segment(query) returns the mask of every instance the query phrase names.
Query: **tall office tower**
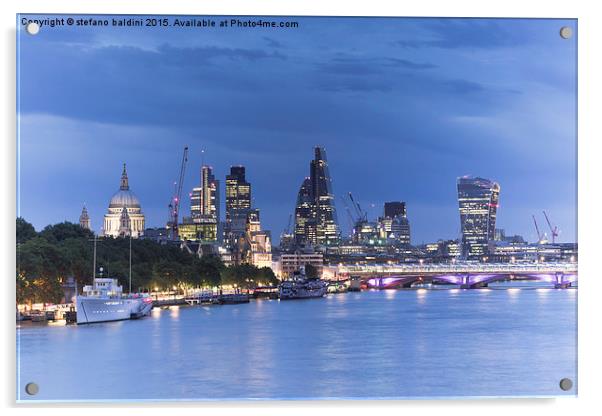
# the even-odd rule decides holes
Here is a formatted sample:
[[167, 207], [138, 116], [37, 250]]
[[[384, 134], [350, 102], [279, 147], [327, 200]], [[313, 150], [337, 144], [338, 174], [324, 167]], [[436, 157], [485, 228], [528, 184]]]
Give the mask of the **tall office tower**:
[[332, 189], [332, 180], [330, 176], [325, 149], [316, 146], [314, 159], [310, 165], [310, 178], [315, 207], [316, 233], [316, 243], [319, 245], [337, 245], [340, 241], [340, 233], [334, 200], [334, 195]]
[[488, 245], [489, 241], [494, 239], [495, 235], [495, 227], [500, 188], [499, 184], [489, 180], [481, 178], [466, 177], [458, 178], [457, 184], [460, 218], [462, 234], [462, 246], [463, 256], [470, 259], [474, 259], [479, 258], [488, 254]]
[[384, 207], [384, 216], [392, 219], [397, 216], [406, 216], [407, 214], [406, 209], [405, 202], [399, 201], [394, 201], [392, 202], [385, 202]]
[[247, 222], [247, 217], [251, 208], [251, 184], [246, 181], [245, 174], [245, 166], [232, 166], [230, 170], [230, 174], [226, 176], [226, 218], [224, 234], [226, 247], [233, 251], [234, 261], [236, 265], [243, 260], [237, 251], [240, 240], [245, 235]]
[[306, 177], [303, 182], [298, 193], [295, 211], [295, 222], [294, 237], [296, 245], [316, 244], [316, 232], [315, 209], [315, 203], [312, 190], [312, 184], [310, 178]]
[[202, 191], [200, 195], [200, 207], [201, 215], [214, 218], [218, 221], [220, 217], [219, 208], [219, 181], [215, 179], [215, 177], [210, 166], [202, 166], [201, 171], [201, 187]]
[[315, 159], [310, 162], [310, 177], [305, 178], [298, 193], [295, 211], [295, 244], [300, 245], [310, 244], [315, 245], [337, 245], [340, 241], [340, 232], [338, 224], [332, 189], [332, 180], [329, 173], [328, 164], [324, 148], [315, 147]]
[[193, 188], [191, 196], [191, 216], [193, 220], [199, 219], [202, 216], [216, 218], [219, 222], [219, 181], [215, 179], [212, 171], [212, 167], [205, 165], [201, 166], [201, 186]]
[[402, 201], [395, 201], [393, 202], [386, 202], [384, 205], [384, 217], [379, 219], [379, 233], [381, 238], [385, 238], [396, 243], [406, 244], [410, 244], [410, 225], [407, 217], [406, 204]]
[[243, 210], [247, 210], [251, 208], [251, 185], [246, 181], [245, 174], [245, 166], [232, 166], [230, 170], [230, 175], [226, 175], [226, 220], [229, 220], [236, 211]]

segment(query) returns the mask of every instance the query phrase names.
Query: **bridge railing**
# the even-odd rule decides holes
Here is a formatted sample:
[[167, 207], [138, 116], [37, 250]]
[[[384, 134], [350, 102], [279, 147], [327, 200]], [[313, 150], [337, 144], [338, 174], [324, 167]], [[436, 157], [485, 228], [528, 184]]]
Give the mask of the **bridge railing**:
[[493, 263], [491, 264], [418, 264], [406, 265], [408, 264], [378, 265], [341, 265], [337, 266], [339, 273], [400, 273], [404, 274], [409, 273], [450, 273], [455, 274], [468, 273], [505, 273], [509, 274], [516, 273], [577, 273], [577, 263], [532, 263], [528, 264], [520, 263], [516, 264], [512, 263], [505, 263], [497, 264]]

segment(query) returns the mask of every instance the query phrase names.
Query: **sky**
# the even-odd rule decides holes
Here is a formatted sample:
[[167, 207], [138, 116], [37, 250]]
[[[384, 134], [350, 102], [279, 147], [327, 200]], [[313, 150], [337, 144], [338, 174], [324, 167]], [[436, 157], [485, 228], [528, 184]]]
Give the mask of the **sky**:
[[[35, 37], [18, 30], [18, 213], [38, 229], [63, 221], [77, 222], [83, 205], [87, 206], [94, 230], [99, 231], [112, 194], [118, 190], [122, 164], [127, 163], [130, 187], [140, 200], [148, 228], [165, 225], [184, 146], [190, 151], [184, 184], [183, 216], [189, 214], [188, 192], [200, 183], [200, 163], [211, 165], [220, 182], [223, 218], [225, 178], [231, 165], [246, 165], [254, 206], [260, 209], [262, 225], [276, 241], [287, 224], [316, 145], [326, 147], [341, 228], [346, 235], [350, 227], [343, 201], [349, 191], [373, 219], [382, 214], [384, 201], [406, 200], [413, 244], [460, 237], [456, 179], [468, 174], [497, 181], [501, 187], [497, 226], [532, 241], [537, 240], [532, 214], [549, 233], [542, 213], [544, 209], [560, 231], [559, 241], [576, 242], [577, 161], [576, 110], [576, 20], [486, 19], [273, 17], [266, 20], [298, 22], [298, 28], [43, 27]], [[570, 40], [559, 37], [561, 26], [572, 27], [574, 35]], [[217, 22], [229, 18], [211, 17]]]

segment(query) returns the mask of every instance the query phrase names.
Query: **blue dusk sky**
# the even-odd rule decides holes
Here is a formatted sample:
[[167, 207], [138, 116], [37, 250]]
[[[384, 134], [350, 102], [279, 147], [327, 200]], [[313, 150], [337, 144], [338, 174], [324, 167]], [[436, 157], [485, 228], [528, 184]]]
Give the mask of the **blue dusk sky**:
[[[460, 233], [456, 183], [458, 176], [471, 175], [496, 180], [501, 187], [497, 227], [535, 241], [532, 213], [544, 228], [543, 209], [561, 230], [560, 241], [576, 241], [576, 20], [385, 18], [268, 18], [277, 21], [297, 21], [299, 28], [53, 27], [45, 27], [34, 37], [18, 29], [19, 169], [19, 214], [39, 228], [65, 220], [77, 223], [83, 204], [87, 205], [95, 231], [99, 231], [112, 194], [118, 189], [122, 163], [127, 163], [131, 189], [140, 199], [148, 227], [164, 226], [184, 146], [189, 145], [190, 155], [184, 185], [183, 215], [189, 215], [188, 192], [200, 182], [201, 151], [221, 183], [222, 217], [225, 179], [231, 165], [245, 164], [252, 187], [254, 207], [261, 209], [262, 227], [271, 231], [276, 241], [289, 220], [301, 182], [308, 173], [315, 144], [327, 149], [340, 226], [346, 234], [350, 225], [342, 200], [350, 190], [372, 219], [381, 215], [384, 201], [406, 200], [413, 244], [457, 237]], [[567, 40], [558, 36], [561, 26], [571, 26], [574, 36]]]

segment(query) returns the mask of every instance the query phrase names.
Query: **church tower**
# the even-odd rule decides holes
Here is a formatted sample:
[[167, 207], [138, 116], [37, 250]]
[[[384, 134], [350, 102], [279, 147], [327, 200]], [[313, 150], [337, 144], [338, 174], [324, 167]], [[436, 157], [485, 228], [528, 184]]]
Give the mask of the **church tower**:
[[124, 162], [123, 167], [123, 168], [120, 185], [120, 190], [129, 190], [129, 183], [126, 169], [126, 165]]
[[84, 205], [82, 211], [79, 218], [79, 222], [80, 226], [84, 229], [90, 230], [91, 229], [90, 222], [90, 218], [86, 207], [84, 203]]
[[[130, 218], [128, 214], [126, 205], [124, 203], [122, 210], [119, 223], [119, 236], [122, 237], [130, 236], [131, 232], [131, 222]], [[127, 183], [127, 175], [125, 179]]]

